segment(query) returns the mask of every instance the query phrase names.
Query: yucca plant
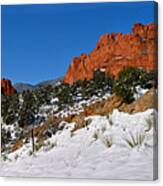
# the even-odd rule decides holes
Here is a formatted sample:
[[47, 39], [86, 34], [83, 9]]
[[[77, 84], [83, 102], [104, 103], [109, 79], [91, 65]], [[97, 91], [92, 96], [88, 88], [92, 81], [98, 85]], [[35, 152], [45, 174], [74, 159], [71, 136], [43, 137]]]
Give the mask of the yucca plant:
[[130, 148], [135, 148], [137, 146], [141, 146], [143, 144], [145, 137], [145, 135], [144, 134], [139, 132], [140, 133], [137, 132], [134, 136], [132, 132], [130, 132], [129, 135], [129, 137], [125, 137], [124, 139], [127, 144]]
[[157, 122], [156, 124], [157, 120], [156, 122], [156, 117], [153, 112], [147, 119], [146, 117], [146, 121], [148, 125], [148, 128], [144, 130], [146, 131], [144, 132], [149, 132], [152, 128], [153, 126], [154, 130], [156, 130], [156, 126]]

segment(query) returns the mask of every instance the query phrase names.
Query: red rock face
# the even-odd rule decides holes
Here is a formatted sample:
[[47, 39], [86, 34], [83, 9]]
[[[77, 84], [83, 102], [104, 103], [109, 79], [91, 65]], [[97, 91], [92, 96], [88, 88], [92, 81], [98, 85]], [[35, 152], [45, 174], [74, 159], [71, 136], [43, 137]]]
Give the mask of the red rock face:
[[143, 68], [147, 70], [152, 70], [156, 69], [157, 65], [157, 26], [153, 23], [147, 25], [143, 25], [138, 23], [133, 26], [132, 32], [128, 34], [116, 33], [106, 34], [102, 35], [97, 44], [95, 48], [89, 55], [83, 54], [79, 57], [74, 57], [64, 78], [64, 82], [71, 84], [78, 80], [90, 80], [93, 76], [94, 70], [101, 69], [107, 73], [112, 75], [116, 77], [121, 70], [125, 67], [129, 66], [134, 67], [138, 67]]
[[11, 81], [7, 79], [1, 79], [1, 93], [5, 95], [12, 95], [17, 93], [16, 89], [13, 87]]

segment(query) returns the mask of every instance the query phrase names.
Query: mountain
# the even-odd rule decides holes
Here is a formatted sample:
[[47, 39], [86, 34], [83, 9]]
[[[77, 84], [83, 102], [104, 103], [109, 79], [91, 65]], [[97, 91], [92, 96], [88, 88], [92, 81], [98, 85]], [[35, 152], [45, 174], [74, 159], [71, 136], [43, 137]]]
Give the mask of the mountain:
[[41, 82], [35, 85], [35, 87], [41, 87], [39, 86], [43, 87], [41, 86], [45, 87], [49, 85], [54, 86], [55, 86], [64, 80], [63, 79], [62, 77], [52, 80], [49, 80]]
[[26, 83], [18, 83], [14, 84], [14, 86], [17, 91], [18, 92], [22, 92], [28, 90], [30, 90], [31, 91], [36, 89], [40, 87], [45, 87], [49, 85], [54, 86], [55, 86], [61, 82], [62, 82], [63, 78], [61, 77], [53, 80], [49, 80], [41, 82], [35, 85], [30, 84]]
[[1, 78], [1, 93], [5, 95], [11, 95], [16, 94], [17, 91], [16, 90], [13, 86], [11, 80], [3, 78], [2, 80]]
[[106, 74], [110, 74], [116, 77], [121, 70], [125, 67], [131, 66], [132, 67], [138, 67], [143, 68], [147, 70], [152, 70], [156, 69], [157, 61], [157, 25], [152, 23], [145, 25], [138, 23], [132, 27], [132, 32], [128, 34], [116, 33], [107, 34], [102, 35], [93, 51], [88, 55], [83, 53], [80, 57], [74, 57], [70, 65], [64, 78], [64, 82], [71, 84], [78, 80], [84, 80], [84, 79], [88, 80], [92, 79], [95, 70], [100, 69], [106, 72]]
[[30, 84], [24, 83], [17, 83], [15, 84], [14, 85], [15, 89], [16, 87], [17, 92], [22, 92], [27, 90], [31, 90], [30, 91], [34, 89], [35, 86]]

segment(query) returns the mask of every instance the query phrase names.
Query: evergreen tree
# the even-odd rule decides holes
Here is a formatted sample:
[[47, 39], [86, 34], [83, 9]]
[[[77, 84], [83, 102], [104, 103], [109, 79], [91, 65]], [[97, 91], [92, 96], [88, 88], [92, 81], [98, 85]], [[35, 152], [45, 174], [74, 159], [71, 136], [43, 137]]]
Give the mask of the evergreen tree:
[[[134, 101], [134, 93], [138, 93], [136, 91], [136, 86], [139, 86], [143, 88], [151, 88], [153, 86], [152, 83], [149, 87], [149, 82], [152, 81], [157, 82], [155, 72], [149, 72], [143, 69], [137, 68], [129, 67], [124, 69], [119, 73], [118, 79], [115, 82], [114, 90], [117, 96], [119, 96], [123, 98], [127, 103], [132, 103], [130, 102]], [[148, 84], [148, 87], [147, 86]]]

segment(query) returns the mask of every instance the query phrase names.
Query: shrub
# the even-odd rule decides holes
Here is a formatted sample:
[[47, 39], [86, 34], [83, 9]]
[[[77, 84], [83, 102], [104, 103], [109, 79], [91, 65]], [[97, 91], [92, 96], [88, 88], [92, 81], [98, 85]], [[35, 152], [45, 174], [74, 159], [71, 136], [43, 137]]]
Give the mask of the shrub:
[[51, 143], [50, 148], [51, 149], [57, 146], [57, 144], [55, 143]]
[[38, 113], [39, 109], [39, 105], [35, 104], [37, 103], [37, 99], [36, 95], [32, 92], [28, 91], [24, 92], [23, 92], [22, 96], [24, 101], [22, 107], [19, 112], [19, 116], [18, 121], [20, 127], [22, 127], [30, 125], [35, 123], [36, 115]]
[[93, 139], [94, 137], [95, 141], [99, 138], [99, 134], [96, 130], [93, 134]]
[[110, 148], [112, 146], [113, 142], [112, 143], [112, 138], [104, 137], [103, 140], [104, 145], [108, 148]]
[[57, 89], [57, 95], [55, 95], [59, 98], [59, 102], [58, 103], [61, 108], [63, 105], [64, 104], [71, 104], [72, 102], [72, 101], [71, 86], [68, 84], [63, 83], [63, 84], [60, 85]]
[[33, 155], [33, 151], [31, 149], [28, 153], [29, 156], [32, 156]]
[[8, 159], [7, 155], [3, 155], [2, 157], [3, 161], [7, 161]]
[[2, 95], [2, 102], [1, 106], [2, 110], [1, 114], [2, 113], [3, 120], [6, 124], [10, 125], [8, 124], [13, 124], [17, 119], [17, 118], [19, 111], [20, 104], [19, 103], [19, 97], [17, 93], [16, 95], [8, 96], [6, 96]]
[[94, 71], [93, 78], [94, 82], [98, 85], [99, 85], [103, 82], [105, 81], [105, 76], [106, 78], [105, 73], [106, 72], [103, 72], [98, 69], [99, 70]]
[[117, 96], [122, 97], [125, 102], [130, 103], [133, 101], [134, 101], [134, 90], [132, 86], [132, 85], [124, 83], [122, 82], [124, 81], [119, 80], [118, 79], [115, 83], [114, 91]]
[[96, 70], [95, 72], [94, 70], [93, 80], [94, 84], [94, 88], [96, 89], [103, 88], [107, 85], [110, 89], [110, 91], [113, 87], [114, 81], [112, 77], [113, 76], [111, 76], [100, 70]]
[[12, 112], [8, 112], [8, 114], [4, 119], [4, 121], [7, 125], [12, 124], [15, 122], [16, 118], [14, 113]]
[[4, 118], [5, 118], [8, 112], [8, 111], [10, 104], [9, 97], [8, 96], [4, 96], [2, 93], [1, 98], [1, 113], [3, 117]]
[[3, 127], [1, 130], [1, 138], [2, 146], [5, 147], [5, 145], [9, 143], [11, 139], [11, 132], [10, 131], [6, 131]]
[[35, 150], [38, 151], [41, 149], [42, 146], [43, 148], [44, 144], [45, 143], [40, 142], [38, 143], [36, 143], [35, 146]]
[[14, 157], [15, 159], [16, 161], [19, 157], [18, 153], [17, 155], [16, 153]]
[[115, 82], [114, 87], [114, 91], [116, 95], [121, 97], [123, 98], [125, 102], [130, 103], [133, 101], [134, 101], [134, 93], [136, 93], [136, 86], [138, 86], [138, 85], [143, 88], [147, 88], [147, 84], [149, 89], [153, 86], [151, 82], [151, 87], [149, 85], [151, 81], [157, 82], [156, 81], [156, 73], [154, 72], [150, 72], [144, 70], [144, 69], [129, 67], [124, 69], [119, 73], [118, 78]]

